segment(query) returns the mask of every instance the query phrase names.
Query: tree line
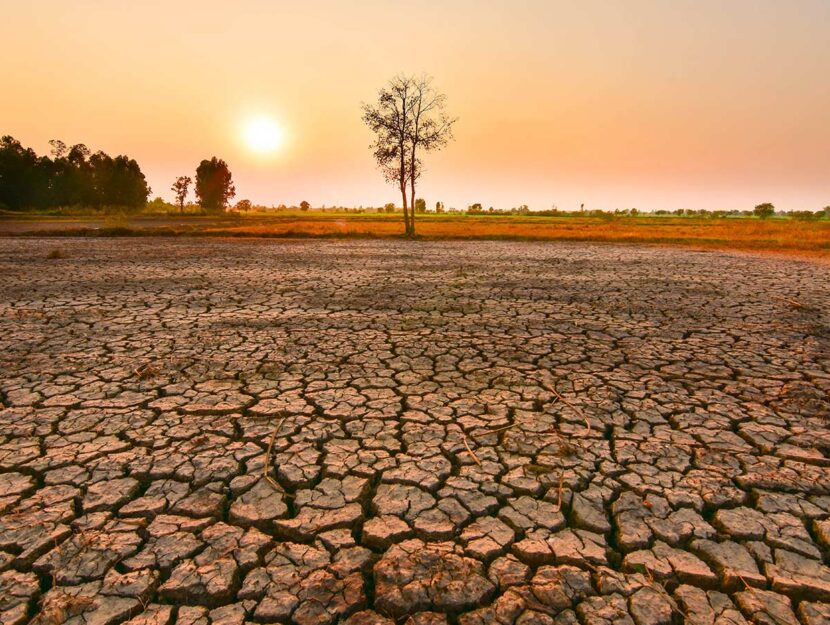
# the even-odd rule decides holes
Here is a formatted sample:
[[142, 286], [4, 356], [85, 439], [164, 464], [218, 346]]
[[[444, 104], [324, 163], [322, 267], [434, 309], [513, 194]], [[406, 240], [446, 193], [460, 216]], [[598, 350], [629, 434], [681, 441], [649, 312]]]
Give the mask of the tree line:
[[49, 141], [52, 147], [51, 156], [39, 155], [30, 148], [24, 148], [19, 141], [8, 135], [0, 138], [0, 208], [17, 211], [47, 209], [70, 206], [107, 207], [140, 208], [144, 206], [151, 191], [137, 162], [133, 159], [123, 155], [113, 157], [100, 150], [93, 153], [84, 143], [68, 146], [60, 140]]
[[[19, 141], [8, 135], [0, 138], [0, 209], [16, 211], [39, 210], [67, 207], [112, 208], [135, 210], [146, 206], [151, 190], [137, 162], [125, 155], [111, 156], [100, 150], [94, 153], [84, 144], [68, 145], [59, 140], [50, 140], [51, 155], [38, 155], [33, 149], [24, 147]], [[214, 157], [202, 161], [196, 169], [194, 189], [198, 202], [203, 209], [210, 211], [224, 210], [236, 193], [230, 169], [224, 160]], [[194, 181], [190, 176], [179, 176], [172, 187], [178, 205], [182, 211], [190, 188]]]

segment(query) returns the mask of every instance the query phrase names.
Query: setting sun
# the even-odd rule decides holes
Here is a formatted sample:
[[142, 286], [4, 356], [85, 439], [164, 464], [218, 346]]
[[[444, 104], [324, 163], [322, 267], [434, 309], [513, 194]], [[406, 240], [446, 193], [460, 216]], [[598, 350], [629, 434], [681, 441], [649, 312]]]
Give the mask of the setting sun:
[[261, 116], [260, 117], [252, 118], [245, 123], [244, 130], [244, 140], [249, 149], [260, 154], [268, 154], [274, 152], [280, 148], [283, 142], [283, 133], [281, 128], [272, 118]]

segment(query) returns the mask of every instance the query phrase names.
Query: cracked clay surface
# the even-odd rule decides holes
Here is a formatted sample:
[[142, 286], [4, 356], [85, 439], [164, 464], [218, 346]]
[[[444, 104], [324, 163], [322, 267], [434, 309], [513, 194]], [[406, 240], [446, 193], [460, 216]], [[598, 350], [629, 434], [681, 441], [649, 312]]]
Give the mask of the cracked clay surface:
[[[5, 625], [239, 625], [251, 623], [382, 625], [738, 624], [827, 625], [830, 615], [830, 268], [799, 261], [687, 250], [590, 245], [489, 242], [406, 243], [397, 241], [248, 242], [156, 239], [12, 240], [0, 240], [0, 624]], [[46, 258], [58, 246], [63, 258]]]

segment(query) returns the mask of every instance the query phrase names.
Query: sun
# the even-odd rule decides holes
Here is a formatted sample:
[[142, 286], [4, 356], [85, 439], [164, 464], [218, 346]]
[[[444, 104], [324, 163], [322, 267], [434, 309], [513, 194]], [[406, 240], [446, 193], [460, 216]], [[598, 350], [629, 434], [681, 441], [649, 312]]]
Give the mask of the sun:
[[264, 116], [260, 116], [249, 119], [245, 124], [243, 130], [243, 137], [248, 148], [254, 152], [261, 154], [269, 154], [275, 152], [281, 147], [284, 138], [282, 130], [275, 120], [269, 117]]

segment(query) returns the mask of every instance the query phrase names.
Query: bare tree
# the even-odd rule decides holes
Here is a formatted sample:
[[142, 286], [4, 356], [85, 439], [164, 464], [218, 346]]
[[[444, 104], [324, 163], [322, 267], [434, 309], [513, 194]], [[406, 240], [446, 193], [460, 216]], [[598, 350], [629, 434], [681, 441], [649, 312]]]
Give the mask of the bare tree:
[[171, 188], [171, 190], [175, 192], [176, 201], [180, 208], [180, 212], [183, 213], [184, 205], [188, 192], [189, 187], [193, 180], [188, 176], [181, 176], [176, 179]]
[[[425, 152], [442, 149], [453, 138], [452, 127], [458, 118], [450, 118], [445, 112], [446, 96], [435, 89], [429, 76], [423, 75], [416, 79], [412, 79], [414, 93], [412, 121], [409, 140], [409, 179], [411, 192], [410, 196], [414, 206], [416, 195], [416, 182], [420, 177], [423, 169], [421, 161], [418, 157], [418, 150]], [[410, 236], [414, 236], [415, 232], [414, 216], [415, 212], [413, 208], [411, 223], [411, 231]]]
[[390, 81], [387, 86], [380, 90], [376, 105], [363, 104], [363, 121], [376, 135], [372, 146], [375, 159], [386, 180], [397, 185], [401, 193], [406, 235], [410, 234], [410, 225], [406, 186], [407, 179], [406, 158], [406, 143], [411, 123], [412, 107], [412, 83], [407, 77], [397, 76]]
[[[446, 97], [435, 90], [429, 77], [414, 77], [399, 75], [392, 79], [379, 93], [377, 103], [373, 105], [363, 104], [363, 120], [375, 134], [375, 140], [371, 147], [378, 165], [387, 181], [396, 184], [401, 192], [406, 236], [415, 236], [414, 210], [415, 188], [423, 168], [419, 153], [442, 148], [452, 137], [452, 127], [456, 120], [448, 117], [444, 110]], [[407, 185], [410, 192], [408, 198]]]

